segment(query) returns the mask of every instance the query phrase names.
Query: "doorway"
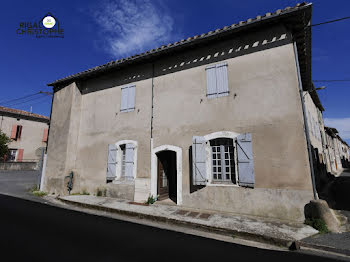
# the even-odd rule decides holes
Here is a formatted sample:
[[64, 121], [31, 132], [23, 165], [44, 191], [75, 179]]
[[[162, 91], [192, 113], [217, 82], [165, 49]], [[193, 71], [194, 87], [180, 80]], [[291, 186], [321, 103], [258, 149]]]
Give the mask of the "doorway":
[[176, 152], [168, 150], [167, 150], [156, 153], [157, 157], [157, 195], [159, 195], [158, 200], [164, 200], [170, 198], [173, 202], [177, 203], [177, 171]]

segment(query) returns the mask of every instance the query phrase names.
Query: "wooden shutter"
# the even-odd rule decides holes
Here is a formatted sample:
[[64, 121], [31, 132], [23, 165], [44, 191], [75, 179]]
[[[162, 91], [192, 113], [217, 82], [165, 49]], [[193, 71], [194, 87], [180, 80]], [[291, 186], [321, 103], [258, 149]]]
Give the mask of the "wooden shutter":
[[134, 145], [130, 143], [129, 143], [125, 145], [125, 178], [128, 180], [132, 180], [134, 177], [133, 171], [134, 169]]
[[135, 107], [135, 86], [130, 86], [128, 89], [128, 111], [133, 111]]
[[122, 89], [121, 87], [121, 111], [126, 111], [128, 108], [128, 89], [127, 87], [123, 87]]
[[206, 68], [207, 86], [207, 97], [209, 98], [213, 98], [217, 97], [217, 93], [216, 74], [216, 69], [215, 64], [214, 66], [210, 66]]
[[196, 136], [193, 137], [192, 150], [192, 156], [193, 170], [192, 174], [193, 178], [193, 185], [205, 185], [206, 183], [206, 159], [205, 142], [204, 137]]
[[17, 157], [16, 161], [18, 162], [22, 162], [23, 158], [24, 149], [18, 149]]
[[11, 136], [10, 138], [12, 139], [16, 139], [17, 129], [17, 125], [13, 125], [12, 127]]
[[117, 147], [113, 144], [109, 144], [108, 147], [108, 155], [107, 172], [107, 180], [111, 180], [115, 178], [116, 176], [116, 157]]
[[227, 96], [229, 92], [228, 87], [228, 78], [227, 67], [227, 63], [224, 63], [216, 65], [216, 79], [217, 91], [217, 95], [218, 97]]
[[48, 129], [46, 129], [48, 128], [44, 129], [42, 142], [47, 142], [48, 133]]
[[239, 185], [249, 187], [254, 187], [255, 180], [254, 175], [253, 153], [252, 150], [252, 137], [250, 133], [245, 133], [245, 134], [238, 135], [236, 144], [237, 144], [238, 169]]

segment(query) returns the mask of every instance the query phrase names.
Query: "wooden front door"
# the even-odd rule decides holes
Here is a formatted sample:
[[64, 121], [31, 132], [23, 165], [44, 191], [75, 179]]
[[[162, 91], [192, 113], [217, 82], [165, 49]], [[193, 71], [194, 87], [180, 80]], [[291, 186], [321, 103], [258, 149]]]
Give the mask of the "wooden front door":
[[158, 188], [158, 193], [159, 197], [158, 200], [163, 200], [168, 198], [169, 196], [168, 184], [168, 180], [166, 175], [165, 170], [160, 160], [158, 158], [158, 182], [157, 180]]

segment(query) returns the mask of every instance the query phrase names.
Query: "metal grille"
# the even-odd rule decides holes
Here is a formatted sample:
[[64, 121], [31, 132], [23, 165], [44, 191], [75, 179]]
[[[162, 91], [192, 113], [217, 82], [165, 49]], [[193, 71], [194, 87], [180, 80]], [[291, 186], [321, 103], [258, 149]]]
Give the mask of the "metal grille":
[[220, 138], [216, 139], [210, 141], [212, 151], [212, 155], [213, 181], [217, 181], [229, 182], [236, 183], [235, 172], [234, 151], [233, 140], [231, 139]]

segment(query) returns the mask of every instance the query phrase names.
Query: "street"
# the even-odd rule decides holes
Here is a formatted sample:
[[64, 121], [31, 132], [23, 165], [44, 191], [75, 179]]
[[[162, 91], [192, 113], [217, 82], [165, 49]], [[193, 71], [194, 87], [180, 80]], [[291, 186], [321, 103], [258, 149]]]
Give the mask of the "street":
[[0, 206], [1, 210], [0, 223], [1, 236], [0, 241], [2, 259], [8, 256], [8, 261], [48, 261], [135, 261], [139, 258], [156, 260], [173, 259], [188, 259], [193, 258], [197, 261], [211, 261], [225, 258], [248, 261], [266, 260], [273, 261], [321, 261], [336, 261], [325, 257], [319, 257], [298, 252], [271, 251], [228, 243], [142, 225], [65, 209], [27, 200], [4, 195], [0, 195]]

